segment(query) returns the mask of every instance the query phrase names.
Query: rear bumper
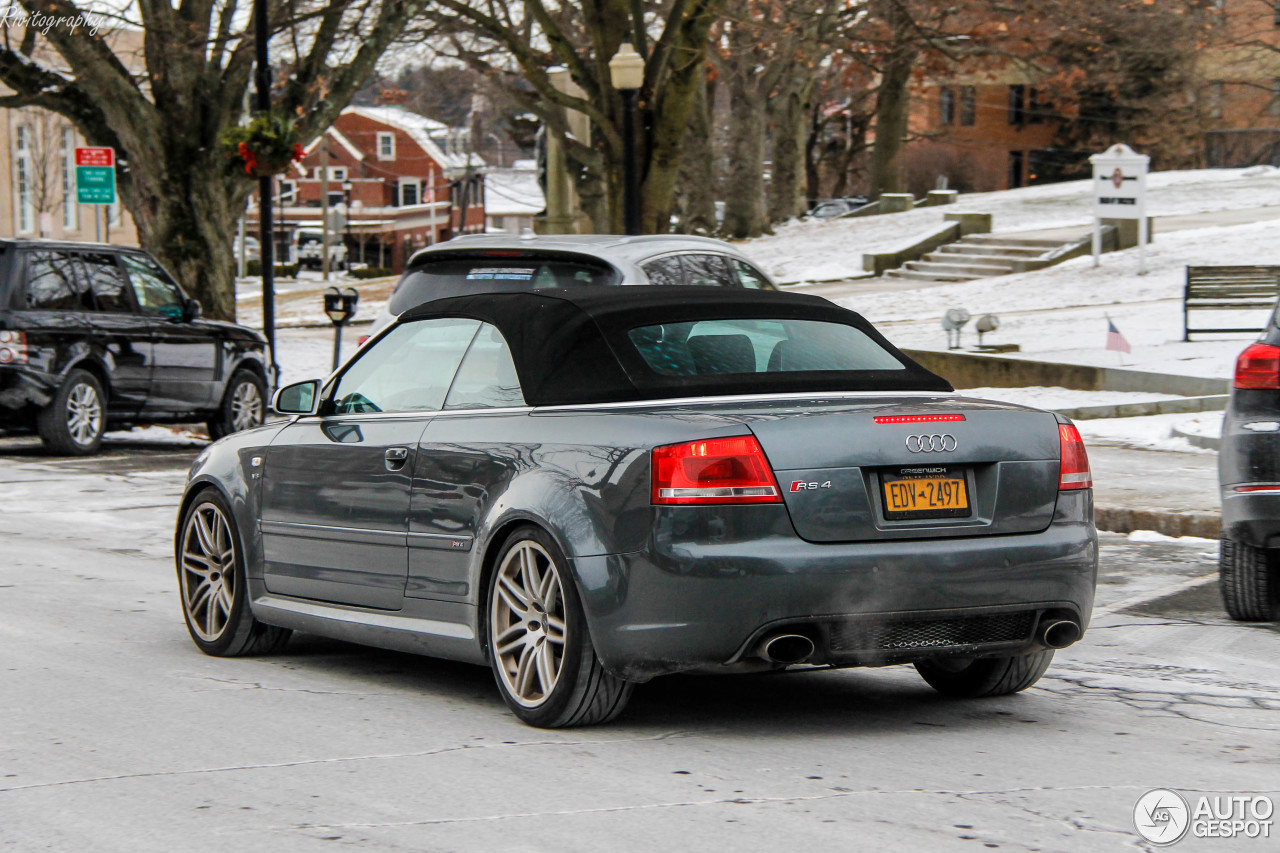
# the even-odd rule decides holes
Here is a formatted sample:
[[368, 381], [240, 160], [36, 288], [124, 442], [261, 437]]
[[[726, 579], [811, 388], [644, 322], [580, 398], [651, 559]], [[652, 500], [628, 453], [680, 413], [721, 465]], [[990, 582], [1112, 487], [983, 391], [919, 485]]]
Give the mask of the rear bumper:
[[1036, 647], [1029, 634], [1020, 628], [1050, 614], [1088, 624], [1096, 586], [1097, 542], [1090, 491], [1061, 494], [1053, 524], [1039, 533], [965, 538], [818, 544], [801, 541], [773, 507], [734, 508], [739, 523], [723, 523], [721, 534], [691, 539], [678, 538], [670, 517], [659, 516], [655, 536], [646, 550], [625, 554], [573, 559], [594, 643], [605, 667], [629, 680], [742, 660], [765, 634], [786, 629], [809, 634], [818, 648], [814, 661], [844, 665], [879, 664], [960, 654], [1013, 654]]
[[58, 378], [26, 365], [0, 365], [0, 422], [10, 426], [28, 423], [32, 419], [36, 408], [46, 405], [56, 391]]

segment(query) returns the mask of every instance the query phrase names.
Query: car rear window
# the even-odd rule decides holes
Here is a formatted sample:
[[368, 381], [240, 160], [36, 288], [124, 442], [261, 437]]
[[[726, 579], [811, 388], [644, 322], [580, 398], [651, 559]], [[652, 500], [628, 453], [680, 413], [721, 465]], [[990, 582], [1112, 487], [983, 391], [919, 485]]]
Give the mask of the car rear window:
[[630, 330], [628, 337], [649, 369], [662, 377], [708, 377], [728, 374], [733, 375], [825, 371], [882, 371], [905, 370], [904, 364], [865, 333], [850, 325], [810, 320], [749, 318], [743, 319], [704, 320], [644, 326]]
[[389, 304], [390, 311], [395, 314], [438, 299], [481, 293], [556, 289], [568, 287], [617, 284], [620, 277], [616, 270], [602, 262], [580, 257], [508, 257], [488, 255], [428, 258], [407, 271], [397, 286]]

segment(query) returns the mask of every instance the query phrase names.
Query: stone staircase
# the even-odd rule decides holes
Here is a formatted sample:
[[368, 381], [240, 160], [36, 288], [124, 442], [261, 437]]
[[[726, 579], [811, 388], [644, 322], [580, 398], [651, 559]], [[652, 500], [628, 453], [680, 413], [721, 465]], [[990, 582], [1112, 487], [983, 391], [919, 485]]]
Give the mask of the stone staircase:
[[1020, 238], [989, 234], [971, 234], [958, 241], [946, 244], [927, 254], [920, 260], [907, 262], [900, 268], [888, 270], [885, 275], [892, 278], [935, 281], [967, 281], [1042, 268], [1064, 260], [1069, 254], [1064, 251], [1073, 245], [1053, 240]]

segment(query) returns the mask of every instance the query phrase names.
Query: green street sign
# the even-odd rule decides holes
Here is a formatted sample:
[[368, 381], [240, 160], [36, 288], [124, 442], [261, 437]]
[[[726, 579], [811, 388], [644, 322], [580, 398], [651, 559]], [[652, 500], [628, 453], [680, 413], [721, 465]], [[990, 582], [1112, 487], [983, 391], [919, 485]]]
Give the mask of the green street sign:
[[83, 166], [77, 165], [76, 170], [77, 202], [84, 204], [112, 204], [116, 202], [115, 170], [113, 166]]

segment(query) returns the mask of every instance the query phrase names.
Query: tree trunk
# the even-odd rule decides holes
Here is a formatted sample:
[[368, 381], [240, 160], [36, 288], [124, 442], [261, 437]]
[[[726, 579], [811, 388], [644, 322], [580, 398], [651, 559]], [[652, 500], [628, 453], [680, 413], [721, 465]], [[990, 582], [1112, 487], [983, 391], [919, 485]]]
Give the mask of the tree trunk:
[[742, 238], [760, 236], [769, 226], [766, 218], [763, 174], [766, 134], [765, 97], [757, 90], [754, 80], [745, 80], [742, 75], [734, 75], [729, 81], [730, 122], [728, 145], [728, 172], [726, 179], [724, 231], [731, 237]]
[[772, 175], [769, 191], [769, 219], [774, 222], [783, 222], [806, 213], [806, 126], [809, 113], [809, 101], [812, 88], [812, 81], [792, 78], [779, 95], [771, 99], [768, 106], [773, 130]]
[[871, 161], [870, 194], [874, 198], [885, 192], [902, 192], [903, 182], [897, 160], [902, 151], [908, 126], [911, 72], [919, 51], [911, 40], [910, 31], [912, 22], [907, 11], [896, 3], [891, 3], [887, 5], [886, 19], [894, 38], [894, 45], [886, 60], [881, 73], [881, 81], [877, 94], [875, 116], [875, 139]]
[[697, 87], [684, 142], [683, 160], [675, 206], [682, 233], [708, 235], [716, 233], [714, 162], [711, 140], [712, 132], [706, 73], [703, 75]]

